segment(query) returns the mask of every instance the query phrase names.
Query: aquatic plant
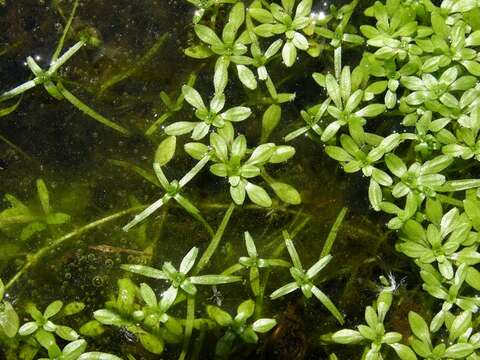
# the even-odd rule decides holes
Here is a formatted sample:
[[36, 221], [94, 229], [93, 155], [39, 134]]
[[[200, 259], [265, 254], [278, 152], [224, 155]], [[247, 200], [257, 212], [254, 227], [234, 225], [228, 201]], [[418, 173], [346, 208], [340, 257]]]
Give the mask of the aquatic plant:
[[[480, 300], [476, 294], [480, 288], [479, 255], [480, 205], [480, 182], [476, 172], [480, 124], [478, 76], [480, 72], [477, 49], [480, 44], [479, 2], [470, 0], [443, 0], [440, 5], [431, 1], [387, 0], [365, 5], [357, 0], [319, 15], [312, 0], [250, 1], [190, 1], [197, 8], [193, 20], [194, 43], [185, 49], [185, 54], [206, 64], [207, 84], [192, 73], [175, 101], [162, 91], [161, 99], [168, 110], [144, 132], [157, 148], [153, 157], [153, 172], [119, 159], [113, 164], [136, 172], [165, 192], [154, 203], [131, 207], [64, 233], [61, 225], [76, 219], [52, 210], [49, 193], [43, 180], [36, 182], [41, 212], [32, 210], [12, 195], [6, 196], [11, 206], [0, 214], [1, 230], [13, 224], [25, 224], [18, 237], [25, 240], [48, 230], [55, 239], [37, 246], [6, 285], [0, 284], [0, 328], [16, 355], [16, 344], [24, 342], [21, 359], [47, 355], [53, 359], [113, 359], [117, 356], [86, 351], [86, 337], [99, 337], [112, 326], [151, 353], [160, 354], [171, 347], [179, 346], [179, 358], [198, 357], [207, 332], [216, 335], [215, 357], [227, 358], [247, 344], [269, 343], [264, 334], [275, 328], [281, 317], [271, 315], [270, 301], [301, 292], [308, 307], [315, 298], [329, 311], [321, 313], [333, 324], [328, 333], [309, 340], [336, 360], [333, 344], [364, 346], [360, 359], [479, 359], [478, 311]], [[309, 269], [304, 268], [294, 238], [307, 222], [299, 222], [301, 211], [292, 210], [303, 201], [296, 188], [269, 175], [271, 165], [291, 166], [302, 136], [310, 139], [348, 174], [361, 173], [371, 210], [380, 214], [396, 240], [397, 255], [409, 258], [412, 271], [421, 281], [413, 291], [421, 292], [425, 303], [407, 312], [408, 328], [401, 328], [387, 316], [406, 301], [391, 276], [388, 282], [383, 276], [377, 299], [364, 310], [365, 324], [357, 325], [342, 309], [343, 304], [317, 277], [337, 255], [332, 246], [347, 211], [342, 209], [323, 248]], [[13, 307], [9, 292], [39, 259], [82, 233], [130, 214], [138, 213], [122, 230], [128, 231], [141, 222], [158, 224], [152, 215], [159, 210], [168, 211], [167, 205], [181, 207], [201, 225], [211, 240], [205, 247], [192, 246], [175, 269], [167, 250], [147, 265], [132, 262], [120, 266], [130, 277], [118, 280], [118, 292], [78, 330], [57, 323], [57, 317], [76, 314], [59, 300], [50, 303], [42, 314], [35, 305]], [[53, 98], [65, 99], [101, 123], [128, 135], [128, 131], [95, 113], [66, 90], [57, 71], [88, 41], [83, 38], [60, 56], [67, 34], [65, 30], [48, 70], [41, 69], [32, 57], [26, 61], [35, 78], [0, 96], [2, 102], [41, 84]], [[233, 213], [252, 209], [267, 216], [275, 211], [296, 214], [295, 220], [270, 236], [266, 229], [263, 240], [271, 242], [258, 250], [249, 232], [243, 233], [248, 256], [229, 256], [230, 239], [224, 239]], [[225, 213], [215, 232], [207, 207], [185, 187], [205, 177], [223, 202], [215, 205]], [[233, 304], [223, 305], [221, 299], [199, 311], [197, 305], [208, 289], [218, 296], [217, 286], [243, 281], [246, 293]], [[321, 88], [301, 103], [298, 119], [290, 119], [292, 111], [286, 107], [298, 98], [294, 88], [284, 86], [289, 76], [295, 77], [298, 94], [307, 78]], [[187, 156], [182, 157], [191, 167], [180, 180], [168, 180], [166, 175], [180, 156], [177, 145], [188, 133], [195, 142], [184, 143], [183, 151], [198, 162], [192, 166]], [[294, 278], [284, 286], [270, 282], [271, 273]], [[214, 258], [223, 258], [226, 268], [206, 271]], [[33, 320], [20, 327], [17, 312], [27, 312]], [[365, 6], [360, 26], [351, 19], [360, 9]], [[189, 109], [184, 109], [184, 101], [194, 108], [195, 121], [188, 121]], [[246, 99], [230, 95], [230, 89], [241, 89]], [[290, 145], [269, 142], [272, 137], [283, 137]], [[156, 281], [136, 284], [138, 274]], [[18, 103], [3, 110], [1, 116], [15, 112]], [[318, 73], [318, 58], [329, 65]], [[347, 264], [331, 276], [351, 271]], [[271, 198], [265, 187], [272, 189], [281, 202]], [[309, 76], [294, 73], [297, 66]], [[229, 184], [229, 193], [223, 192], [223, 184]], [[135, 359], [127, 349], [123, 355]], [[284, 258], [286, 249], [292, 264]], [[215, 184], [215, 177], [226, 181]]]

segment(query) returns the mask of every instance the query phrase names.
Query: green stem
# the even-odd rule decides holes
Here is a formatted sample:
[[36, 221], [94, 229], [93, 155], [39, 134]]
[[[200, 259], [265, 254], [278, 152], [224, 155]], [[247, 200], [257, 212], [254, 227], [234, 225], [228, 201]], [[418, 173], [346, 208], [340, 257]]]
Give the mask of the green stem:
[[26, 82], [0, 95], [0, 102], [4, 101], [17, 96], [31, 89], [36, 86], [38, 82], [37, 78], [34, 79]]
[[89, 107], [87, 105], [77, 98], [71, 93], [59, 82], [57, 86], [61, 93], [65, 98], [68, 101], [74, 106], [81, 111], [95, 120], [101, 123], [106, 126], [111, 128], [125, 135], [130, 135], [130, 131], [121, 126], [106, 118]]
[[38, 162], [31, 157], [19, 147], [0, 134], [0, 140], [4, 142], [9, 146], [16, 152], [22, 155], [25, 159], [29, 160], [38, 164]]
[[334, 49], [334, 67], [335, 75], [337, 79], [337, 81], [340, 81], [341, 72], [342, 68], [342, 47], [340, 46]]
[[193, 329], [195, 316], [195, 296], [187, 296], [187, 313], [185, 327], [184, 335], [184, 339], [181, 353], [178, 360], [184, 360], [187, 355], [191, 337]]
[[70, 28], [77, 9], [79, 0], [75, 0], [72, 11], [66, 24], [63, 32], [56, 49], [51, 59], [51, 62], [54, 63], [58, 58], [63, 48], [66, 37]]
[[208, 162], [210, 159], [210, 155], [206, 155], [186, 174], [179, 180], [179, 187], [182, 188], [196, 176], [204, 167]]
[[462, 201], [454, 198], [453, 197], [441, 194], [437, 194], [437, 198], [442, 202], [447, 203], [454, 206], [461, 208], [464, 206]]
[[337, 217], [328, 235], [320, 256], [322, 258], [330, 253], [337, 236], [339, 229], [340, 228], [342, 224], [348, 209], [347, 207], [344, 207], [337, 216]]
[[155, 228], [154, 233], [152, 237], [152, 260], [156, 258], [157, 249], [160, 248], [158, 244], [163, 235], [164, 231], [164, 226], [167, 220], [169, 213], [169, 204], [166, 204], [163, 208], [158, 224], [158, 227]]
[[223, 275], [231, 275], [235, 273], [244, 269], [245, 269], [245, 267], [238, 263], [229, 267], [220, 274]]
[[149, 50], [138, 60], [134, 62], [133, 66], [129, 67], [126, 71], [115, 75], [102, 84], [100, 90], [100, 95], [104, 92], [109, 88], [127, 79], [137, 72], [149, 62], [150, 62], [162, 47], [168, 38], [170, 34], [166, 33], [161, 36]]
[[[272, 270], [271, 268], [267, 268], [264, 276], [260, 286], [260, 290], [256, 298], [255, 303], [256, 303], [255, 308], [255, 314], [256, 318], [261, 318], [262, 314], [266, 288]], [[285, 249], [285, 242], [281, 233], [278, 238], [281, 242], [273, 252], [272, 254], [272, 258], [279, 258], [282, 253]], [[296, 235], [305, 227], [310, 220], [310, 216], [306, 216], [304, 220], [291, 231], [291, 239], [293, 240]]]
[[156, 211], [165, 204], [171, 199], [171, 195], [166, 194], [165, 195], [147, 207], [140, 213], [135, 216], [134, 219], [127, 224], [122, 228], [125, 232], [127, 232], [133, 227], [142, 221]]
[[86, 44], [86, 40], [80, 40], [66, 51], [62, 56], [55, 61], [52, 60], [51, 66], [47, 72], [50, 76], [56, 73], [60, 67], [66, 63], [70, 58]]
[[194, 275], [200, 273], [203, 269], [209, 262], [211, 258], [215, 252], [222, 238], [226, 228], [228, 224], [232, 214], [235, 208], [235, 204], [231, 203], [224, 216], [221, 223], [207, 248], [198, 262], [193, 272]]
[[159, 118], [146, 130], [145, 135], [147, 136], [151, 136], [158, 128], [161, 124], [162, 124], [169, 118], [173, 115], [173, 112], [168, 112], [166, 113], [165, 113]]
[[[170, 109], [165, 113], [158, 119], [146, 130], [145, 135], [150, 136], [157, 130], [159, 126], [169, 118], [179, 111], [180, 111], [183, 105], [184, 99], [184, 95], [181, 93], [177, 99], [176, 103], [174, 108]], [[193, 71], [189, 76], [187, 81], [187, 85], [194, 87], [197, 77], [197, 71]]]
[[137, 211], [144, 208], [144, 206], [136, 206], [134, 207], [120, 211], [90, 223], [54, 240], [48, 245], [42, 248], [32, 255], [27, 258], [28, 260], [23, 266], [10, 280], [5, 286], [7, 290], [11, 287], [34, 265], [42, 258], [53, 250], [66, 242], [83, 234], [95, 228]]

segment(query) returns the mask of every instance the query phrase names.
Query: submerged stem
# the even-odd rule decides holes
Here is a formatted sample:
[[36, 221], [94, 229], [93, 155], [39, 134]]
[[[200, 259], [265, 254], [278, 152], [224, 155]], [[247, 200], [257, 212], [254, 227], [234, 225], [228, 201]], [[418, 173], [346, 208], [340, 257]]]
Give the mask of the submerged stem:
[[8, 91], [7, 91], [0, 95], [0, 102], [10, 99], [23, 93], [31, 89], [36, 86], [38, 83], [38, 81], [36, 77], [35, 79], [31, 80], [28, 81]]
[[26, 159], [36, 162], [36, 161], [25, 152], [19, 147], [6, 138], [0, 134], [0, 141], [2, 141], [6, 143], [9, 146], [16, 152], [20, 154]]
[[337, 236], [339, 229], [340, 228], [342, 224], [348, 209], [349, 208], [345, 207], [341, 209], [341, 210], [337, 216], [337, 217], [329, 233], [321, 253], [320, 258], [322, 258], [330, 253]]
[[198, 262], [193, 272], [194, 274], [198, 274], [209, 262], [211, 258], [216, 250], [222, 238], [229, 221], [233, 212], [235, 208], [235, 204], [231, 203], [224, 216], [221, 223], [207, 248]]
[[187, 355], [191, 337], [193, 329], [195, 317], [195, 296], [187, 296], [187, 311], [185, 327], [184, 335], [184, 339], [181, 353], [178, 360], [184, 360]]
[[100, 95], [104, 92], [109, 88], [117, 84], [118, 83], [127, 79], [137, 72], [149, 62], [150, 62], [162, 47], [168, 38], [169, 34], [165, 32], [155, 43], [140, 59], [135, 61], [134, 64], [125, 71], [115, 75], [102, 84], [100, 90]]
[[58, 58], [63, 48], [65, 40], [70, 28], [76, 12], [78, 5], [79, 0], [75, 0], [72, 11], [71, 12], [61, 37], [59, 41], [56, 49], [51, 59], [51, 63], [55, 63]]
[[[258, 319], [261, 317], [263, 308], [264, 298], [266, 288], [272, 269], [267, 267], [263, 280], [260, 285], [260, 290], [255, 300], [255, 315]], [[307, 225], [311, 218], [310, 216], [307, 216], [290, 232], [291, 240]], [[278, 258], [282, 253], [285, 249], [285, 242], [281, 233], [278, 238], [281, 242], [273, 252], [271, 258]]]
[[144, 208], [144, 206], [137, 206], [124, 210], [118, 212], [97, 220], [75, 230], [53, 241], [48, 245], [40, 249], [34, 254], [28, 257], [26, 262], [23, 266], [10, 280], [5, 286], [7, 290], [11, 287], [34, 265], [42, 258], [54, 249], [58, 247], [67, 241], [79, 236], [88, 231], [102, 225]]
[[74, 106], [81, 111], [95, 120], [101, 123], [106, 126], [111, 128], [125, 135], [130, 135], [130, 131], [125, 128], [104, 117], [104, 116], [98, 113], [77, 98], [71, 93], [59, 82], [57, 86], [64, 98], [68, 101]]

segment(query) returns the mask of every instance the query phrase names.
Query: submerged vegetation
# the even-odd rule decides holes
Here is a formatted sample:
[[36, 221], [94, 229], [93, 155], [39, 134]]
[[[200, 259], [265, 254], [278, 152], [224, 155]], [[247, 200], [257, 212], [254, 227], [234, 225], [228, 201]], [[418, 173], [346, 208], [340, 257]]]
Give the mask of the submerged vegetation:
[[[92, 102], [111, 101], [111, 112], [146, 106], [149, 95], [129, 96], [130, 86], [142, 80], [142, 71], [167, 45], [173, 34], [157, 34], [151, 48], [124, 67], [94, 77], [94, 67], [81, 70], [90, 52], [108, 48], [97, 30], [78, 20], [79, 0], [71, 4], [51, 1], [65, 25], [46, 65], [39, 56], [27, 56], [25, 65], [31, 73], [2, 85], [0, 117], [6, 121], [20, 112], [28, 97], [42, 96], [36, 88], [43, 87], [51, 98], [65, 100], [97, 123], [65, 126], [54, 137], [93, 137], [92, 147], [109, 139], [107, 155], [97, 155], [92, 173], [104, 174], [104, 190], [97, 205], [89, 189], [74, 181], [68, 192], [49, 178], [42, 162], [35, 176], [36, 193], [5, 191], [4, 209], [0, 212], [0, 262], [3, 280], [0, 284], [0, 356], [9, 359], [131, 359], [175, 358], [184, 359], [226, 358], [293, 359], [480, 359], [479, 307], [480, 181], [478, 175], [480, 116], [480, 55], [480, 2], [473, 0], [409, 0], [357, 1], [330, 5], [312, 0], [187, 1], [176, 10], [188, 14], [190, 39], [176, 39], [186, 57], [180, 80], [149, 101], [155, 115], [109, 120], [66, 89], [75, 88]], [[333, 198], [352, 193], [352, 204], [319, 208], [319, 192]], [[26, 153], [21, 145], [0, 135], [5, 145], [33, 168], [36, 160]], [[0, 54], [2, 63], [16, 46], [12, 40]], [[68, 269], [59, 287], [55, 279], [58, 269]], [[319, 214], [330, 207], [339, 214], [321, 218]], [[332, 161], [312, 162], [324, 152]], [[86, 171], [68, 157], [68, 167]], [[335, 163], [349, 176], [335, 175]], [[386, 227], [376, 233], [373, 218]], [[340, 184], [351, 177], [356, 180], [345, 187]], [[123, 176], [128, 180], [118, 183], [112, 179]], [[60, 144], [56, 151], [69, 151]]]

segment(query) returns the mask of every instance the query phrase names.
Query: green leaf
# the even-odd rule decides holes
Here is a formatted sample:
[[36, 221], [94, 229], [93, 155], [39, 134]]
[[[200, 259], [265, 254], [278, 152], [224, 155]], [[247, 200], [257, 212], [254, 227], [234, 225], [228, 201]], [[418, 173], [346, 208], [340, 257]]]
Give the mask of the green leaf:
[[262, 144], [255, 148], [253, 152], [247, 161], [246, 164], [251, 165], [261, 165], [269, 161], [276, 149], [276, 146], [272, 143], [265, 143], [267, 144]]
[[268, 24], [274, 22], [274, 19], [271, 13], [265, 9], [257, 8], [250, 7], [248, 10], [249, 15], [254, 19], [261, 23], [266, 24]]
[[208, 154], [209, 150], [208, 146], [204, 144], [200, 143], [186, 143], [184, 147], [185, 152], [191, 156], [193, 158], [197, 160], [201, 160], [203, 158]]
[[204, 25], [197, 24], [194, 28], [195, 32], [200, 39], [204, 42], [210, 45], [217, 46], [221, 46], [224, 44], [223, 43], [213, 30], [208, 27]]
[[262, 123], [262, 127], [261, 142], [266, 142], [275, 128], [276, 128], [281, 118], [282, 110], [280, 106], [276, 104], [271, 104], [263, 114]]
[[143, 347], [148, 351], [154, 354], [161, 354], [164, 350], [164, 343], [163, 339], [152, 334], [146, 332], [142, 332], [137, 335]]
[[330, 74], [327, 74], [325, 80], [327, 90], [328, 94], [337, 107], [337, 108], [341, 109], [343, 106], [341, 98], [340, 88], [337, 82], [334, 77]]
[[39, 342], [41, 346], [48, 350], [49, 354], [61, 354], [61, 352], [56, 343], [55, 338], [53, 334], [42, 329], [41, 329], [35, 333], [35, 339]]
[[240, 182], [237, 186], [230, 186], [230, 194], [232, 198], [233, 201], [238, 205], [242, 205], [244, 202], [246, 194], [244, 182]]
[[312, 290], [313, 294], [329, 311], [337, 320], [340, 324], [344, 324], [344, 318], [343, 316], [330, 299], [330, 298], [317, 287], [313, 285]]
[[176, 136], [183, 135], [189, 133], [194, 129], [197, 124], [198, 123], [194, 122], [180, 121], [181, 122], [176, 122], [170, 125], [165, 128], [165, 133], [168, 135], [172, 136]]
[[290, 146], [282, 145], [278, 146], [276, 146], [275, 149], [273, 153], [268, 161], [270, 163], [281, 163], [286, 161], [295, 155], [296, 151], [294, 147]]
[[87, 347], [87, 343], [84, 339], [80, 339], [70, 343], [65, 346], [62, 352], [64, 359], [62, 360], [77, 360], [80, 355], [83, 354]]
[[215, 133], [211, 133], [210, 136], [210, 143], [211, 145], [214, 149], [217, 156], [221, 161], [226, 162], [228, 159], [228, 148], [226, 143], [224, 139], [219, 134]]
[[302, 50], [306, 50], [309, 48], [309, 44], [308, 41], [305, 36], [298, 32], [294, 32], [292, 43], [296, 48]]
[[352, 156], [346, 151], [343, 148], [335, 146], [326, 146], [325, 148], [325, 152], [332, 158], [336, 160], [341, 162], [345, 162], [354, 160], [353, 156]]
[[79, 332], [80, 334], [84, 336], [93, 337], [100, 336], [106, 330], [103, 326], [99, 321], [95, 320], [91, 320], [80, 327]]
[[67, 326], [65, 326], [57, 325], [55, 329], [55, 333], [61, 338], [65, 340], [70, 341], [76, 340], [80, 337], [79, 336], [76, 331], [71, 328]]
[[455, 344], [447, 348], [444, 354], [445, 358], [464, 359], [474, 351], [475, 349], [472, 344], [464, 343], [458, 343], [460, 344]]
[[199, 140], [205, 137], [210, 129], [210, 125], [206, 123], [202, 122], [198, 122], [200, 123], [197, 123], [192, 132], [191, 138], [194, 140]]
[[186, 55], [192, 58], [199, 59], [205, 59], [213, 55], [213, 52], [206, 46], [202, 44], [198, 45], [196, 45], [189, 47], [185, 49], [185, 55]]
[[228, 70], [229, 62], [226, 58], [222, 56], [223, 57], [219, 57], [215, 65], [214, 78], [214, 83], [215, 93], [218, 94], [223, 93], [226, 86], [228, 82]]
[[197, 109], [201, 109], [206, 110], [206, 108], [202, 98], [198, 91], [188, 85], [183, 85], [182, 88], [182, 93], [186, 101], [191, 105]]
[[418, 358], [417, 357], [414, 352], [411, 348], [405, 345], [397, 343], [393, 343], [395, 344], [389, 344], [395, 351], [398, 357], [402, 360], [415, 360]]
[[375, 211], [380, 211], [380, 205], [383, 199], [383, 194], [381, 188], [377, 182], [372, 179], [371, 178], [370, 182], [368, 194], [370, 202], [372, 206]]
[[45, 214], [48, 215], [51, 211], [49, 194], [48, 189], [45, 183], [42, 179], [38, 179], [36, 183], [37, 189], [38, 194], [42, 208]]
[[111, 354], [100, 352], [88, 352], [83, 354], [76, 360], [122, 360], [121, 358]]
[[148, 277], [156, 279], [167, 279], [167, 277], [163, 271], [148, 266], [140, 265], [135, 265], [123, 264], [125, 265], [121, 265], [121, 268], [126, 271], [132, 272], [138, 274]]
[[297, 55], [297, 51], [295, 46], [292, 41], [287, 41], [284, 45], [282, 51], [282, 58], [284, 63], [287, 67], [291, 67], [295, 63]]
[[240, 81], [248, 88], [251, 90], [253, 90], [257, 88], [257, 81], [254, 74], [253, 73], [249, 68], [244, 65], [237, 65], [237, 70]]
[[342, 329], [332, 334], [332, 341], [333, 341], [340, 344], [357, 344], [363, 341], [364, 337], [357, 331], [349, 329]]
[[51, 213], [47, 215], [46, 219], [46, 223], [50, 225], [59, 225], [64, 224], [70, 221], [70, 215], [58, 212], [54, 213]]
[[226, 43], [233, 43], [236, 34], [238, 30], [243, 23], [245, 19], [245, 5], [241, 2], [237, 2], [234, 6], [230, 12], [229, 15], [227, 26], [224, 27], [223, 34], [223, 38]]
[[235, 320], [240, 321], [244, 321], [252, 316], [254, 312], [255, 308], [255, 302], [250, 299], [243, 302], [238, 306], [237, 310], [237, 314], [235, 318]]
[[407, 167], [404, 163], [399, 157], [392, 153], [385, 155], [385, 162], [389, 170], [396, 176], [400, 178], [404, 176], [404, 175], [407, 171]]
[[45, 310], [43, 314], [43, 316], [47, 319], [48, 319], [59, 313], [61, 309], [63, 306], [63, 302], [59, 300], [58, 300], [49, 304]]
[[430, 335], [430, 331], [428, 326], [424, 319], [419, 315], [416, 313], [412, 311], [410, 311], [408, 315], [408, 319], [409, 321], [410, 327], [415, 336], [421, 340], [423, 342], [427, 344], [431, 344]]
[[475, 61], [467, 60], [463, 60], [465, 61], [461, 61], [461, 63], [471, 74], [476, 76], [480, 76], [480, 63], [479, 63]]
[[246, 186], [245, 185], [245, 189], [250, 200], [254, 203], [262, 207], [269, 207], [272, 205], [272, 201], [270, 197], [266, 191], [261, 187], [248, 182]]
[[160, 143], [156, 150], [154, 158], [154, 162], [158, 163], [160, 166], [164, 166], [172, 160], [175, 154], [176, 144], [176, 136], [169, 136]]
[[0, 329], [4, 332], [7, 337], [12, 338], [16, 335], [19, 328], [19, 318], [16, 312], [10, 302], [3, 301], [3, 308], [0, 312]]
[[214, 320], [221, 326], [226, 327], [230, 325], [233, 320], [230, 314], [215, 306], [208, 306], [206, 307], [208, 315]]
[[156, 296], [152, 288], [148, 285], [144, 283], [143, 283], [141, 284], [140, 285], [140, 293], [142, 298], [147, 305], [151, 307], [156, 307], [157, 305], [157, 301]]
[[121, 316], [114, 312], [110, 310], [106, 309], [102, 309], [95, 311], [93, 314], [95, 319], [101, 323], [107, 325], [122, 326], [126, 323], [125, 322]]
[[199, 276], [193, 276], [189, 278], [192, 283], [192, 284], [203, 285], [213, 285], [226, 284], [240, 281], [243, 279], [239, 276], [217, 275], [203, 275]]
[[469, 311], [465, 311], [456, 316], [455, 318], [449, 329], [449, 338], [451, 342], [453, 342], [465, 333], [472, 325], [472, 313]]
[[385, 112], [386, 108], [384, 104], [370, 104], [372, 105], [368, 105], [355, 113], [355, 115], [362, 117], [375, 117]]
[[294, 205], [297, 205], [301, 203], [301, 199], [300, 195], [296, 189], [290, 185], [280, 182], [274, 181], [276, 182], [269, 183], [270, 186], [275, 193], [283, 202]]
[[274, 327], [275, 327], [277, 323], [275, 319], [264, 318], [256, 320], [252, 325], [252, 328], [254, 332], [261, 333], [265, 333], [269, 331]]
[[33, 235], [46, 229], [46, 225], [44, 223], [38, 222], [32, 222], [24, 227], [21, 232], [20, 235], [20, 239], [23, 241], [30, 239]]
[[198, 255], [198, 251], [199, 251], [197, 247], [193, 247], [183, 258], [180, 265], [179, 270], [181, 273], [185, 274], [189, 272], [192, 268], [193, 267], [195, 262]]
[[239, 122], [244, 120], [250, 117], [251, 113], [252, 113], [250, 108], [246, 107], [239, 106], [230, 109], [223, 113], [221, 115], [224, 120], [234, 122]]

